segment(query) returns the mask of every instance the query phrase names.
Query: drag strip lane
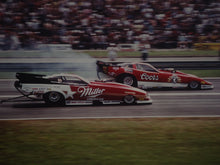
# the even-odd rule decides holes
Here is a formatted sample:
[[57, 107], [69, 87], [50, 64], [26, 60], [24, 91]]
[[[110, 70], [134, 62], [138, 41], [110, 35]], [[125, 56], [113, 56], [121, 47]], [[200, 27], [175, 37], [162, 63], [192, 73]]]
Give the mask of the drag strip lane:
[[[212, 80], [215, 86], [214, 90], [178, 90], [174, 89], [170, 90], [156, 90], [148, 91], [153, 100], [153, 105], [142, 104], [144, 105], [112, 105], [90, 106], [76, 106], [54, 107], [48, 106], [43, 103], [45, 102], [24, 102], [4, 103], [0, 105], [0, 120], [18, 120], [51, 119], [78, 119], [109, 118], [128, 118], [163, 117], [220, 117], [220, 79]], [[7, 98], [18, 95], [18, 94], [13, 88], [9, 89], [8, 82], [1, 82], [0, 80], [0, 85], [5, 85], [8, 89], [4, 88], [4, 86], [1, 86], [0, 91], [0, 99]]]
[[185, 93], [181, 95], [176, 93], [170, 94], [165, 96], [159, 93], [158, 94], [154, 93], [156, 94], [152, 94], [153, 104], [151, 105], [121, 105], [112, 105], [90, 106], [76, 106], [54, 107], [48, 106], [43, 103], [45, 102], [34, 102], [16, 103], [12, 103], [2, 104], [0, 111], [0, 120], [11, 119], [66, 119], [77, 118], [81, 119], [86, 118], [125, 118], [140, 117], [167, 117], [165, 116], [174, 117], [182, 117], [180, 116], [197, 117], [216, 116], [216, 117], [220, 116], [220, 99], [219, 95], [214, 95], [210, 94], [208, 97], [204, 95], [199, 96], [197, 92], [196, 95], [191, 94], [189, 95]]
[[[151, 92], [150, 96], [220, 96], [220, 93], [189, 93], [186, 92], [182, 93], [154, 93], [152, 94]], [[0, 98], [9, 98], [18, 97], [21, 95], [0, 95]]]

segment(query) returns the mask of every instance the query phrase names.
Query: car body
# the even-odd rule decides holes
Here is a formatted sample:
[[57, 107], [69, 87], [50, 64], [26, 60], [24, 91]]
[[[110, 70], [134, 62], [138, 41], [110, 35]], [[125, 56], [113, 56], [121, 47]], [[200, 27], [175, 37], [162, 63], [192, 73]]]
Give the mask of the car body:
[[153, 103], [150, 97], [146, 91], [126, 85], [118, 83], [111, 82], [93, 81], [89, 81], [81, 77], [74, 74], [56, 74], [47, 76], [43, 75], [24, 73], [17, 73], [16, 76], [19, 80], [15, 82], [15, 88], [23, 94], [28, 96], [33, 94], [36, 98], [43, 99], [46, 103], [51, 104], [71, 105], [74, 104], [85, 104], [102, 103], [106, 104], [119, 103], [131, 104], [138, 103]]
[[187, 87], [191, 89], [212, 89], [213, 87], [212, 83], [191, 74], [187, 74], [173, 69], [172, 68], [162, 69], [157, 69], [148, 63], [122, 63], [116, 64], [108, 63], [100, 61], [97, 61], [98, 71], [103, 73], [114, 78], [116, 82], [122, 83], [125, 84], [132, 86], [147, 89], [145, 88], [160, 87]]

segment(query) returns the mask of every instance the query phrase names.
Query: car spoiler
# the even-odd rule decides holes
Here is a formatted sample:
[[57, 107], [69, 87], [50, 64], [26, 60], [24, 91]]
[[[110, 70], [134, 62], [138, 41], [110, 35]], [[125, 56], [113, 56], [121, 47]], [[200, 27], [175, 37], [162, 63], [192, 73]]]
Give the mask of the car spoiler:
[[47, 75], [38, 74], [26, 73], [16, 73], [16, 78], [22, 83], [44, 83], [48, 82], [48, 79], [44, 79], [43, 77]]
[[98, 61], [96, 62], [97, 68], [97, 75], [100, 80], [101, 78], [100, 73], [105, 73], [103, 74], [108, 75], [108, 67], [110, 66], [117, 67], [121, 67], [121, 65], [118, 65], [124, 62], [108, 62]]
[[110, 64], [106, 62], [101, 61], [97, 61], [96, 63], [97, 67], [97, 72], [103, 72], [104, 73], [107, 67], [111, 65]]
[[103, 72], [104, 71], [105, 73], [105, 68], [109, 66], [114, 66], [121, 67], [121, 66], [117, 64], [121, 64], [123, 62], [112, 62], [114, 63], [110, 62], [97, 61], [96, 64], [98, 68], [96, 69], [99, 71]]

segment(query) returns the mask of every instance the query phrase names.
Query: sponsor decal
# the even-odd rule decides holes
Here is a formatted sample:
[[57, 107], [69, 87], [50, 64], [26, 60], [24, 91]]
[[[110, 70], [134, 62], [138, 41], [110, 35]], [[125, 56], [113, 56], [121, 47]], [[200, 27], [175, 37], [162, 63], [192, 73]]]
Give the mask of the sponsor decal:
[[181, 78], [176, 75], [173, 75], [168, 78], [168, 82], [176, 83], [180, 83], [181, 82]]
[[46, 88], [32, 88], [33, 93], [44, 93], [45, 89]]
[[92, 97], [96, 97], [102, 94], [105, 90], [105, 89], [96, 88], [86, 87], [79, 87], [77, 90], [77, 92], [81, 94], [80, 97], [88, 96]]
[[116, 71], [119, 70], [119, 67], [113, 67], [112, 69]]
[[69, 98], [74, 99], [74, 94], [77, 92], [73, 91], [63, 91], [66, 95], [67, 100]]
[[62, 87], [60, 86], [53, 86], [53, 88], [61, 89], [60, 88]]
[[44, 87], [40, 87], [38, 88], [32, 88], [32, 91], [35, 92], [39, 93], [43, 93], [47, 91], [50, 91], [51, 89], [52, 88]]
[[141, 80], [147, 80], [154, 81], [158, 81], [159, 80], [159, 76], [157, 75], [148, 75], [147, 73], [143, 73], [141, 76]]
[[99, 98], [89, 97], [88, 96], [87, 101], [104, 101], [104, 99], [103, 98]]

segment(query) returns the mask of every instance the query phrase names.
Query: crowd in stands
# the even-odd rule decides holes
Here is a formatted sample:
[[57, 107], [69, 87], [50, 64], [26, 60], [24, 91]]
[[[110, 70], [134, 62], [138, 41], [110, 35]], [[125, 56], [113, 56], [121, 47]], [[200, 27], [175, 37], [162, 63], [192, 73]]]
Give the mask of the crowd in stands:
[[220, 42], [220, 2], [213, 0], [168, 0], [164, 1], [160, 0], [0, 0], [0, 46], [2, 50], [15, 49], [36, 49], [39, 44], [71, 44], [74, 49], [106, 49], [110, 43], [118, 44], [121, 43], [135, 43], [150, 44], [152, 48], [161, 48], [192, 47], [193, 43], [200, 42]]

